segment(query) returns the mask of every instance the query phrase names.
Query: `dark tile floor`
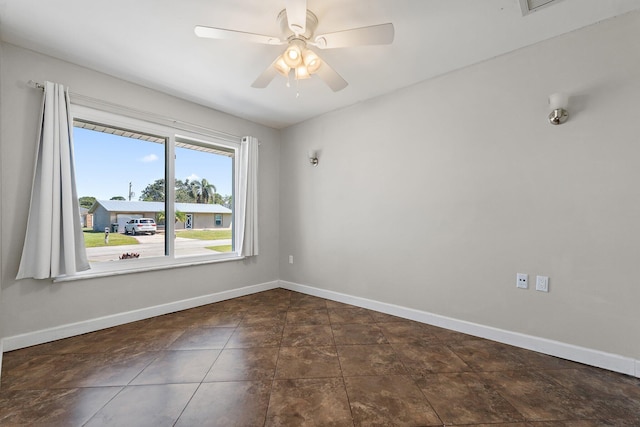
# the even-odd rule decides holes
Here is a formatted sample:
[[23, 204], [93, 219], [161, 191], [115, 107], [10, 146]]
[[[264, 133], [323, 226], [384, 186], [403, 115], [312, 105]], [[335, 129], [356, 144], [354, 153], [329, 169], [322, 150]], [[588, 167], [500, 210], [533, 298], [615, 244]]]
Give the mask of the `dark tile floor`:
[[281, 289], [264, 292], [12, 352], [5, 353], [0, 391], [0, 425], [177, 426], [388, 426], [393, 425], [422, 426], [452, 425], [545, 427], [640, 426], [640, 380], [505, 345], [363, 309]]

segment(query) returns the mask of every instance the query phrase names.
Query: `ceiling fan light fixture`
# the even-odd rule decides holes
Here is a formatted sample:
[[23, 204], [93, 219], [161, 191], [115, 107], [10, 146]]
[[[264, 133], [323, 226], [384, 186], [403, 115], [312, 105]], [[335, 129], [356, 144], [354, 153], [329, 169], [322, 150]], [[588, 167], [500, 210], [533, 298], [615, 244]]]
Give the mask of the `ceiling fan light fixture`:
[[284, 58], [284, 54], [278, 57], [278, 58], [274, 63], [273, 65], [276, 70], [284, 77], [288, 77], [291, 68], [286, 62]]
[[298, 47], [294, 45], [290, 45], [287, 49], [283, 55], [283, 58], [285, 62], [289, 67], [294, 68], [301, 64], [302, 60], [301, 52]]
[[309, 49], [303, 51], [302, 57], [304, 64], [308, 70], [309, 73], [312, 74], [316, 72], [319, 68], [321, 64], [321, 59], [314, 52]]
[[[195, 26], [194, 31], [197, 36], [215, 39], [243, 41], [271, 45], [287, 45], [284, 49], [254, 82], [251, 86], [257, 88], [265, 88], [279, 74], [286, 78], [288, 88], [292, 79], [306, 79], [315, 75], [336, 93], [349, 85], [331, 66], [306, 46], [316, 49], [329, 49], [373, 45], [387, 45], [393, 43], [395, 31], [393, 24], [389, 23], [346, 29], [323, 34], [315, 35], [318, 24], [318, 17], [311, 11], [307, 9], [307, 0], [279, 0], [285, 2], [285, 9], [281, 10], [277, 17], [277, 22], [282, 34], [278, 37], [230, 29], [200, 26]], [[556, 0], [535, 0], [536, 2], [558, 1]], [[521, 2], [534, 0], [519, 0]]]
[[296, 80], [309, 79], [311, 76], [308, 69], [307, 68], [304, 64], [301, 64], [301, 65], [295, 68], [295, 76]]

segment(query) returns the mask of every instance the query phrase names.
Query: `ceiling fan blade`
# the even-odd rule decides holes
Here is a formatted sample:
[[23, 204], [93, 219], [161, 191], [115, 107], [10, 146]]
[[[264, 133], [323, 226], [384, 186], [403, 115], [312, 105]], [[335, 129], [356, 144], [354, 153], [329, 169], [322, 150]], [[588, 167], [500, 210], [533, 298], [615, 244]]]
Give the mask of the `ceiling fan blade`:
[[307, 4], [306, 0], [287, 0], [285, 1], [287, 19], [289, 28], [297, 35], [304, 34], [306, 30], [307, 8]]
[[279, 45], [285, 43], [276, 37], [257, 34], [239, 31], [203, 26], [196, 26], [194, 29], [195, 34], [199, 37], [216, 39], [233, 40], [250, 42], [273, 45]]
[[[274, 63], [270, 64], [258, 77], [252, 84], [251, 86], [255, 88], [266, 88], [271, 82], [278, 74], [278, 72], [274, 66], [275, 60]], [[277, 57], [276, 60], [277, 62]]]
[[315, 74], [322, 80], [335, 92], [339, 91], [345, 88], [348, 84], [346, 80], [345, 80], [323, 60], [321, 65]]
[[391, 44], [394, 39], [394, 27], [392, 23], [381, 24], [330, 33], [317, 36], [314, 44], [319, 48], [324, 49], [368, 45], [376, 45]]

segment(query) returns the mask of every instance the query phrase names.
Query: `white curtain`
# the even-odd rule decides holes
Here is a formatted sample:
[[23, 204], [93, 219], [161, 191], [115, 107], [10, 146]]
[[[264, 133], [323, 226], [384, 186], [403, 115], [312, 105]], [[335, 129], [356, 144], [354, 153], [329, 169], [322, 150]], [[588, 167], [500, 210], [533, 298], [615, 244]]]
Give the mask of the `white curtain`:
[[52, 278], [63, 275], [70, 275], [90, 268], [87, 258], [81, 227], [78, 200], [75, 183], [72, 134], [73, 126], [69, 111], [69, 95], [64, 86], [46, 81], [42, 107], [42, 117], [26, 234], [19, 270], [16, 279], [30, 278], [41, 279]]
[[243, 137], [238, 155], [239, 159], [238, 189], [236, 195], [237, 199], [236, 225], [235, 229], [236, 233], [236, 248], [239, 254], [245, 256], [253, 256], [258, 255], [258, 197], [257, 193], [258, 157], [258, 140], [254, 137]]

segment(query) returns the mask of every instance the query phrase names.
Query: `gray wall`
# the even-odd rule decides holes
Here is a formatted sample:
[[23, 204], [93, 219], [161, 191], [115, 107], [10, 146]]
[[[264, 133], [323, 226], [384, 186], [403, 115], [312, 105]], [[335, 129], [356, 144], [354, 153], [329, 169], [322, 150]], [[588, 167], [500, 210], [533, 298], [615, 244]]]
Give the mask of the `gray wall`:
[[[640, 341], [638, 337], [640, 289], [640, 13], [633, 13], [586, 28], [294, 126], [283, 132], [280, 180], [280, 277], [284, 280], [425, 311], [477, 323], [640, 359]], [[547, 97], [558, 90], [571, 94], [570, 120], [562, 126], [549, 125]], [[530, 289], [536, 275], [550, 276], [550, 294]], [[529, 273], [530, 290], [515, 289], [517, 272]], [[306, 158], [307, 149], [319, 149], [319, 167], [310, 167]], [[295, 264], [288, 264], [289, 254], [294, 255]]]
[[[279, 131], [224, 114], [84, 68], [6, 44], [2, 48], [0, 89], [2, 93], [0, 146], [2, 179], [1, 244], [2, 297], [0, 319], [5, 337], [190, 298], [278, 279], [278, 207], [279, 175]], [[193, 123], [236, 135], [254, 135], [261, 141], [259, 181], [260, 201], [260, 256], [254, 259], [127, 275], [53, 284], [49, 281], [15, 280], [24, 238], [35, 154], [38, 120], [42, 93], [24, 85], [30, 79], [41, 82], [47, 80], [66, 84], [76, 93]]]

